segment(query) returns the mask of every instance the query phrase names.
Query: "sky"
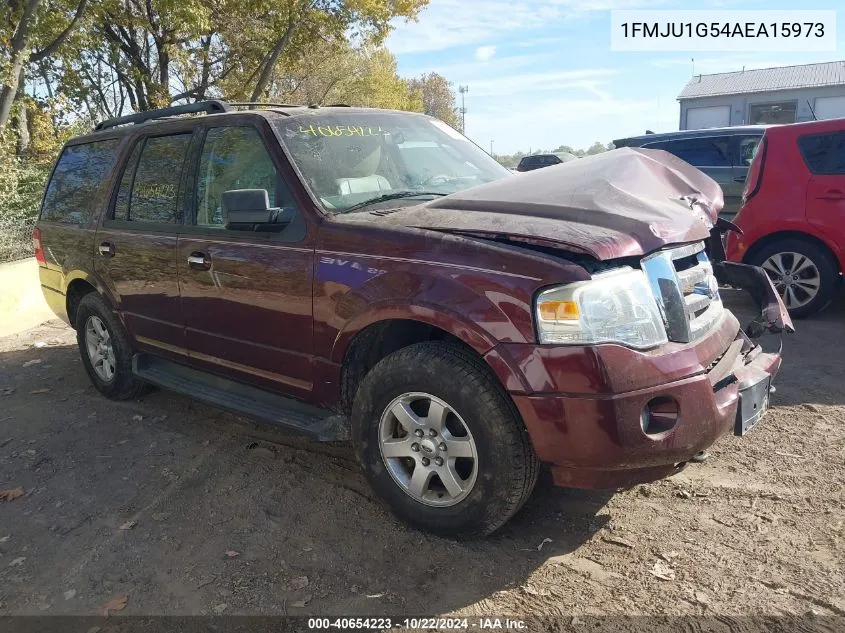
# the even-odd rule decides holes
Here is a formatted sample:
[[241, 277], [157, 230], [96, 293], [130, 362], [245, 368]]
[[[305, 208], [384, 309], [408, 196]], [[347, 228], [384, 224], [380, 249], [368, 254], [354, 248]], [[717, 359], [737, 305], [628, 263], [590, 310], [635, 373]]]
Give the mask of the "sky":
[[441, 73], [456, 86], [466, 85], [466, 133], [474, 142], [495, 153], [548, 149], [564, 145], [585, 149], [596, 141], [607, 143], [614, 139], [644, 133], [646, 129], [657, 132], [678, 130], [679, 119], [678, 95], [692, 75], [845, 59], [845, 11], [837, 15], [837, 52], [611, 52], [610, 47], [610, 9], [839, 9], [838, 0], [808, 0], [804, 3], [767, 0], [431, 0], [415, 22], [397, 21], [386, 45], [396, 55], [400, 74], [410, 78], [430, 71]]

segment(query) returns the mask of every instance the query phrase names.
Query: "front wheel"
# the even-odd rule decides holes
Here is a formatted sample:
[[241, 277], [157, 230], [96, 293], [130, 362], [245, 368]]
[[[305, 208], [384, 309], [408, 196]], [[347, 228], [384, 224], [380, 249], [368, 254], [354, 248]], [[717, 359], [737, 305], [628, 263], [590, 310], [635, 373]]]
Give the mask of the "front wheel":
[[440, 342], [426, 342], [403, 348], [380, 361], [364, 378], [355, 397], [352, 416], [354, 438], [359, 459], [371, 484], [399, 517], [421, 528], [446, 536], [486, 535], [504, 525], [522, 506], [530, 495], [536, 482], [539, 465], [526, 430], [512, 402], [482, 362], [458, 347]]
[[839, 283], [838, 267], [834, 258], [825, 248], [801, 239], [786, 239], [768, 244], [753, 255], [749, 263], [762, 267], [772, 281], [775, 288], [780, 295], [791, 316], [801, 318], [815, 314], [827, 307], [835, 297]]

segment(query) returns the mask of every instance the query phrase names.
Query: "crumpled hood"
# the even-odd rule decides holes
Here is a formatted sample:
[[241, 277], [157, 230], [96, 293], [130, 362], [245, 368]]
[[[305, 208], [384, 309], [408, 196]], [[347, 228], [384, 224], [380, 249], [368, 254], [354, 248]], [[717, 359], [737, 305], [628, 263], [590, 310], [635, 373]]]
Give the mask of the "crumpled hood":
[[706, 239], [723, 205], [722, 191], [716, 182], [699, 170], [665, 151], [634, 148], [623, 148], [518, 175], [471, 188], [421, 205], [403, 208], [382, 218], [385, 223], [481, 237], [500, 237], [584, 253], [601, 260], [643, 255], [665, 245]]

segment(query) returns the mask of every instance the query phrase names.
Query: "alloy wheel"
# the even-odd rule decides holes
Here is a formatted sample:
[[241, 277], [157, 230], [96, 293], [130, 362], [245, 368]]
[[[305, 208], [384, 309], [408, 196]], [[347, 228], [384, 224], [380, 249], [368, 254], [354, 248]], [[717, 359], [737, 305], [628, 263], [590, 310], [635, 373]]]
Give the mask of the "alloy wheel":
[[116, 364], [115, 356], [109, 332], [103, 322], [99, 317], [91, 315], [86, 322], [85, 333], [85, 341], [88, 357], [97, 376], [105, 382], [110, 382], [114, 379]]
[[381, 456], [390, 475], [403, 491], [417, 501], [426, 505], [440, 507], [453, 506], [468, 496], [476, 481], [478, 470], [478, 455], [476, 445], [469, 428], [455, 410], [444, 401], [430, 394], [419, 392], [410, 392], [398, 396], [385, 408], [379, 423], [379, 445]]
[[774, 254], [762, 263], [762, 267], [769, 276], [787, 308], [791, 310], [807, 305], [818, 295], [821, 285], [821, 274], [815, 263], [809, 258], [801, 253], [791, 252], [783, 252]]

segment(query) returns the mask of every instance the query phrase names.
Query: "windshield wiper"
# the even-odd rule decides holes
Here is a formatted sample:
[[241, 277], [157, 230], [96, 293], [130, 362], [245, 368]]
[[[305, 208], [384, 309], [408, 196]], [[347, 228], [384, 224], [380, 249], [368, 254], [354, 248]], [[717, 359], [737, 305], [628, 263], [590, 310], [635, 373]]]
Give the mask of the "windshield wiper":
[[370, 205], [392, 200], [406, 198], [421, 196], [444, 196], [449, 194], [438, 192], [430, 192], [405, 190], [385, 194], [360, 202], [345, 209], [340, 213], [345, 213], [363, 208]]

